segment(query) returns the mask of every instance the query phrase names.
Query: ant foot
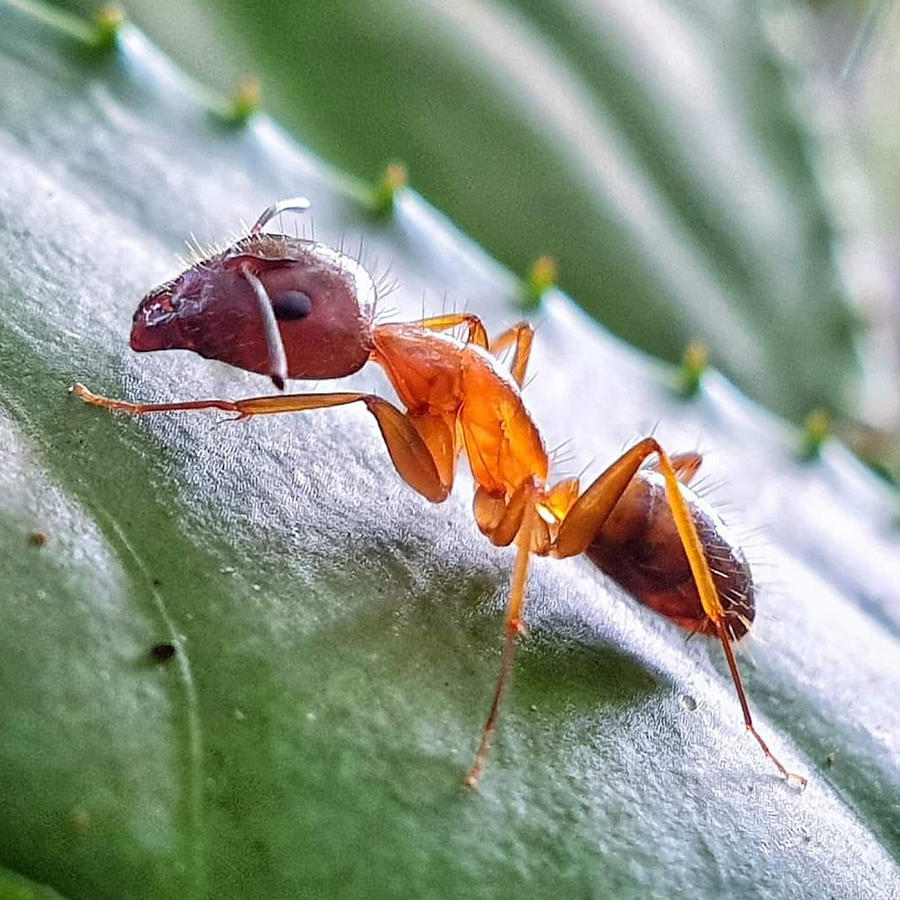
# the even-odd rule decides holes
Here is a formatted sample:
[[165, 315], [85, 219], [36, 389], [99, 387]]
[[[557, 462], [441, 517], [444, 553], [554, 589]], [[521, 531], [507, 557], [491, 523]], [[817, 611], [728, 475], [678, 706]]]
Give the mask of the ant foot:
[[799, 792], [803, 792], [808, 786], [808, 780], [806, 777], [796, 773], [790, 772], [786, 772], [786, 781], [789, 785], [798, 787]]
[[469, 790], [476, 790], [481, 774], [481, 768], [476, 764], [468, 772], [463, 781], [463, 787]]

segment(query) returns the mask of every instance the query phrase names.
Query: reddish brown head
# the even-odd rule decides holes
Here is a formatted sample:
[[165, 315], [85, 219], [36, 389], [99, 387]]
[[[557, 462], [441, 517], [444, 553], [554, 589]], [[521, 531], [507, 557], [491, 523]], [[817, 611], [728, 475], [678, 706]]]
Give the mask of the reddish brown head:
[[[271, 376], [278, 384], [283, 377], [306, 378], [334, 378], [354, 373], [368, 360], [372, 347], [372, 321], [375, 292], [373, 280], [358, 262], [318, 242], [280, 235], [252, 233], [225, 250], [192, 266], [172, 281], [151, 291], [141, 302], [132, 320], [131, 347], [137, 351], [187, 349], [245, 370]], [[282, 365], [273, 368], [273, 355], [279, 356]]]

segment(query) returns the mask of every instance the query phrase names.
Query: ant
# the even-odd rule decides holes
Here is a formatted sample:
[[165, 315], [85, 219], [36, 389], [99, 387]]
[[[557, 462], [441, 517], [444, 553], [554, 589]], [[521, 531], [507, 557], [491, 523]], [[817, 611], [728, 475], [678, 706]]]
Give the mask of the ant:
[[[748, 730], [784, 778], [806, 784], [806, 778], [787, 771], [755, 729], [732, 647], [749, 629], [754, 616], [754, 588], [747, 560], [728, 536], [721, 520], [688, 487], [703, 460], [697, 452], [670, 456], [653, 437], [644, 438], [623, 453], [582, 493], [576, 477], [549, 484], [549, 460], [540, 434], [520, 396], [534, 332], [524, 321], [491, 340], [481, 320], [472, 313], [453, 313], [411, 322], [374, 324], [376, 286], [363, 265], [322, 243], [263, 231], [273, 218], [287, 211], [303, 212], [310, 206], [306, 198], [291, 198], [268, 206], [245, 236], [145, 295], [134, 315], [130, 343], [134, 350], [186, 349], [268, 377], [281, 392], [287, 378], [318, 379], [349, 376], [371, 360], [384, 369], [406, 411], [377, 395], [359, 392], [282, 394], [229, 401], [216, 399], [165, 403], [134, 403], [101, 397], [77, 383], [72, 391], [88, 403], [131, 414], [215, 409], [236, 413], [237, 419], [363, 403], [377, 422], [394, 466], [403, 480], [430, 502], [443, 502], [451, 492], [460, 455], [465, 452], [476, 485], [473, 507], [478, 528], [497, 546], [516, 545], [517, 550], [505, 616], [505, 638], [498, 681], [474, 761], [463, 783], [474, 789], [485, 768], [523, 625], [527, 575], [532, 554], [562, 558], [584, 554], [645, 604], [685, 627], [720, 639]], [[502, 368], [497, 354], [512, 347], [508, 373]], [[467, 331], [463, 341], [447, 333], [462, 326]]]

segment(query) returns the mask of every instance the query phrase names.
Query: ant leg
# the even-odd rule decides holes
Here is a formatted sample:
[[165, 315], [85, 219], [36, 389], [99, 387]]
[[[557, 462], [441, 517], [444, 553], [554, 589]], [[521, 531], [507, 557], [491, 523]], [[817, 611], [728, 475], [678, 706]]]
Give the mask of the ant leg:
[[516, 537], [521, 529], [526, 503], [532, 495], [531, 484], [526, 480], [508, 499], [491, 497], [482, 487], [477, 487], [473, 500], [473, 511], [479, 528], [491, 541], [496, 546], [508, 546]]
[[796, 780], [803, 789], [807, 786], [807, 778], [799, 774], [789, 771], [770, 750], [762, 737], [754, 727], [751, 713], [733, 649], [731, 639], [727, 633], [725, 623], [721, 621], [715, 623], [718, 635], [722, 644], [737, 693], [742, 711], [746, 728], [754, 737], [764, 753], [778, 769], [787, 781]]
[[752, 718], [726, 627], [726, 614], [717, 593], [696, 527], [680, 488], [677, 471], [667, 454], [654, 438], [646, 438], [628, 450], [594, 481], [574, 504], [559, 527], [553, 554], [560, 558], [576, 555], [584, 551], [603, 525], [645, 459], [653, 453], [659, 457], [658, 467], [664, 476], [666, 497], [692, 573], [705, 614], [714, 625], [723, 647], [738, 694], [746, 726], [765, 753], [786, 779], [796, 779], [805, 786], [807, 779], [788, 771], [769, 749], [753, 725]]
[[[683, 484], [690, 485], [697, 474], [702, 464], [703, 459], [702, 454], [695, 452], [683, 452], [685, 453], [673, 454], [669, 457], [672, 467], [675, 471], [679, 481]], [[652, 467], [658, 470], [660, 467], [658, 463]]]
[[505, 635], [499, 676], [489, 714], [483, 728], [479, 747], [473, 763], [464, 780], [464, 785], [469, 788], [475, 788], [483, 772], [490, 752], [492, 739], [496, 728], [500, 710], [513, 669], [518, 640], [524, 629], [522, 618], [524, 611], [527, 576], [531, 556], [532, 536], [537, 515], [533, 484], [527, 481], [513, 496], [517, 496], [521, 492], [524, 503], [520, 513], [512, 512], [513, 517], [521, 514], [521, 524], [516, 535], [517, 551], [504, 625]]
[[407, 412], [406, 416], [418, 433], [434, 461], [440, 479], [443, 484], [450, 485], [454, 483], [460, 448], [457, 442], [455, 421], [448, 422], [444, 417], [428, 412], [415, 414]]
[[469, 313], [453, 313], [424, 319], [418, 324], [422, 327], [430, 330], [443, 331], [451, 329], [460, 325], [466, 325], [468, 329], [466, 343], [472, 343], [488, 350], [489, 342], [485, 326], [477, 315]]
[[215, 409], [237, 413], [238, 419], [246, 419], [256, 415], [294, 412], [338, 406], [356, 402], [363, 402], [376, 419], [395, 468], [406, 483], [432, 502], [442, 502], [448, 495], [453, 485], [440, 478], [439, 469], [446, 471], [443, 461], [436, 461], [412, 420], [392, 404], [375, 395], [359, 393], [294, 394], [229, 401], [215, 399], [183, 402], [148, 404], [136, 404], [107, 398], [94, 394], [81, 384], [75, 384], [71, 390], [87, 403], [133, 414], [174, 411], [205, 410]]
[[517, 383], [521, 388], [531, 350], [533, 335], [533, 328], [528, 322], [521, 322], [504, 332], [492, 341], [488, 339], [487, 330], [479, 317], [470, 313], [455, 313], [423, 319], [420, 323], [421, 327], [431, 330], [442, 331], [465, 324], [468, 328], [466, 343], [471, 343], [488, 350], [495, 355], [515, 341], [516, 348], [510, 369]]
[[516, 324], [491, 340], [488, 349], [495, 357], [511, 344], [515, 344], [515, 350], [509, 367], [512, 376], [520, 388], [523, 384], [532, 347], [534, 330], [530, 323], [522, 321]]

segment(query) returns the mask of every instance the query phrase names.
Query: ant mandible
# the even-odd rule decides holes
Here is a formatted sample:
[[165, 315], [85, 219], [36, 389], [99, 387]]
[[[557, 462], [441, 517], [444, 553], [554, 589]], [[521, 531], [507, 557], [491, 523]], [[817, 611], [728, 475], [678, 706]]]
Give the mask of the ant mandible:
[[[132, 414], [215, 409], [237, 413], [237, 419], [363, 403], [376, 420], [396, 470], [409, 485], [431, 502], [443, 502], [452, 490], [459, 456], [465, 452], [475, 482], [474, 513], [479, 529], [497, 546], [518, 546], [505, 617], [505, 640], [494, 698], [465, 785], [475, 787], [485, 767], [523, 624], [527, 574], [532, 554], [562, 558], [584, 554], [643, 602], [691, 631], [717, 636], [722, 644], [748, 730], [784, 777], [805, 784], [807, 779], [789, 772], [770, 750], [754, 726], [731, 644], [746, 634], [754, 617], [754, 589], [747, 562], [716, 515], [687, 487], [702, 462], [698, 453], [669, 456], [653, 437], [644, 438], [621, 455], [582, 493], [575, 477], [548, 484], [549, 459], [539, 432], [520, 396], [532, 345], [533, 329], [523, 321], [490, 341], [479, 317], [459, 312], [411, 322], [374, 324], [375, 282], [360, 263], [318, 241], [264, 232], [271, 219], [286, 211], [306, 211], [309, 201], [296, 197], [267, 207], [245, 237], [147, 294], [132, 319], [131, 344], [133, 350], [186, 349], [271, 378], [280, 391], [287, 378], [320, 379], [351, 375], [370, 360], [382, 366], [407, 411], [374, 394], [352, 392], [273, 395], [230, 401], [216, 399], [165, 403], [132, 403], [98, 396], [79, 383], [72, 390], [85, 402]], [[497, 353], [513, 348], [508, 373], [501, 368]], [[464, 341], [446, 333], [459, 326], [468, 330]], [[655, 466], [643, 465], [654, 454]]]

